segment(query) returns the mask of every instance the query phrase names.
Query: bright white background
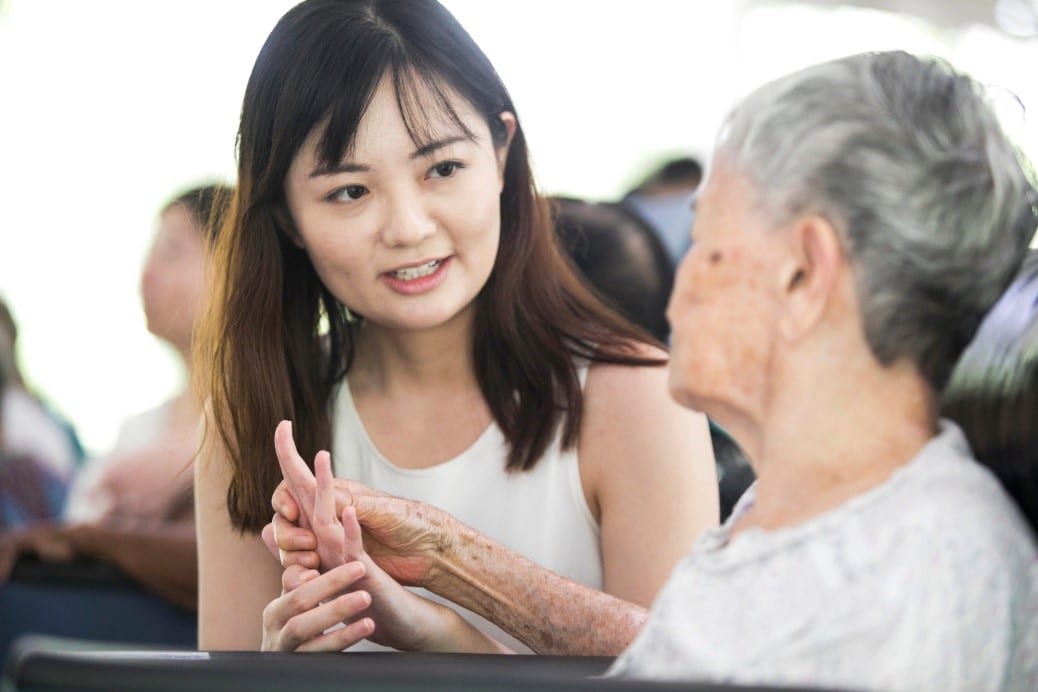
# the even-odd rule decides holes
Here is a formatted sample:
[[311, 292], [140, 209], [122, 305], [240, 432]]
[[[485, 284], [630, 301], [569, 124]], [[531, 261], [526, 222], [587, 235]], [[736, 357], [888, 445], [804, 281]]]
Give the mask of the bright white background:
[[[146, 332], [138, 298], [138, 275], [161, 205], [179, 188], [218, 177], [233, 182], [235, 132], [240, 101], [253, 60], [270, 29], [293, 0], [184, 0], [174, 3], [133, 0], [0, 0], [0, 292], [19, 319], [21, 362], [31, 385], [75, 424], [88, 450], [101, 453], [112, 444], [120, 420], [169, 396], [183, 381], [174, 356]], [[908, 16], [823, 3], [701, 0], [523, 0], [443, 0], [491, 58], [511, 91], [531, 145], [539, 181], [545, 191], [601, 199], [616, 197], [660, 158], [682, 152], [706, 157], [723, 113], [740, 94], [769, 78], [820, 60], [860, 51], [896, 48], [939, 54], [983, 80], [1011, 91], [1033, 111], [1038, 109], [1038, 43], [1011, 38], [988, 24], [935, 25]], [[1008, 96], [1000, 100], [1007, 127], [1033, 159], [1038, 156], [1038, 128]]]

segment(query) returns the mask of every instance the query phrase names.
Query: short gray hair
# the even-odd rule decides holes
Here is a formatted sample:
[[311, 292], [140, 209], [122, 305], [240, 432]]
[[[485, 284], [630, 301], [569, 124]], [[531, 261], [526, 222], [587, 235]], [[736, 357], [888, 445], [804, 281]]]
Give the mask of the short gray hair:
[[979, 84], [935, 59], [922, 59], [899, 51], [858, 55], [811, 67], [760, 87], [737, 106], [729, 116], [718, 143], [717, 157], [754, 181], [762, 211], [779, 224], [806, 213], [821, 213], [838, 228], [854, 269], [866, 337], [875, 356], [884, 366], [908, 357], [938, 393], [981, 320], [1016, 274], [1036, 227], [1035, 192], [1025, 162], [1005, 136]]

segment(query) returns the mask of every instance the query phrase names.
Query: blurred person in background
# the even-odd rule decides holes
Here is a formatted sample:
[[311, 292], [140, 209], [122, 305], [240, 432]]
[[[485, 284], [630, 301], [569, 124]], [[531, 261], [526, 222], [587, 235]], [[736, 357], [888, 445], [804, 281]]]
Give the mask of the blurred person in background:
[[[52, 561], [86, 557], [111, 562], [142, 584], [179, 605], [193, 610], [197, 592], [196, 555], [192, 493], [194, 457], [200, 444], [201, 412], [193, 391], [188, 387], [156, 408], [133, 417], [123, 425], [116, 445], [108, 455], [90, 460], [71, 486], [62, 522], [36, 526], [0, 537], [0, 578], [9, 573], [18, 554], [35, 553]], [[173, 347], [180, 356], [185, 369], [189, 369], [194, 324], [204, 300], [209, 246], [224, 217], [233, 190], [220, 184], [190, 189], [166, 204], [141, 276], [141, 295], [149, 331]]]
[[[0, 531], [9, 529], [33, 522], [53, 519], [59, 514], [66, 494], [67, 476], [55, 471], [52, 465], [44, 463], [30, 452], [10, 449], [7, 443], [9, 429], [3, 415], [7, 398], [0, 396]], [[0, 392], [5, 388], [9, 380], [9, 360], [0, 358]]]
[[0, 388], [0, 396], [3, 400], [1, 419], [6, 432], [4, 450], [9, 454], [16, 454], [32, 457], [57, 479], [67, 483], [77, 471], [85, 456], [73, 426], [57, 414], [38, 396], [29, 390], [20, 369], [17, 354], [18, 327], [12, 312], [6, 302], [0, 299], [0, 366], [6, 375], [6, 384]]
[[702, 181], [703, 170], [699, 160], [686, 156], [672, 159], [665, 162], [642, 182], [624, 196], [620, 203], [639, 217], [655, 231], [664, 247], [670, 260], [672, 267], [676, 267], [689, 248], [691, 243], [690, 232], [694, 218], [693, 205], [694, 196]]

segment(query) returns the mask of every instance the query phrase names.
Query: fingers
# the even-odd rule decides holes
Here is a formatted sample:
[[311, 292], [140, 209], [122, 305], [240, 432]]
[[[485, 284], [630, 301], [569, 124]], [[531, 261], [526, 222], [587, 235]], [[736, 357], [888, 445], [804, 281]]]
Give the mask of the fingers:
[[375, 629], [374, 621], [370, 618], [363, 618], [340, 628], [335, 629], [296, 648], [298, 652], [333, 651], [341, 651], [372, 635]]
[[[324, 631], [341, 622], [354, 620], [371, 605], [371, 597], [366, 591], [360, 590], [343, 593], [366, 574], [364, 566], [357, 562], [350, 562], [323, 575], [299, 566], [293, 566], [285, 570], [282, 577], [283, 595], [270, 603], [264, 611], [264, 627], [269, 636], [265, 635], [265, 648], [270, 640], [272, 648], [292, 651], [309, 644], [312, 650], [326, 646], [329, 640], [322, 638]], [[367, 632], [366, 626], [362, 625], [351, 632], [341, 636], [356, 637], [358, 632]]]
[[316, 540], [312, 531], [298, 527], [287, 521], [279, 515], [274, 515], [272, 522], [264, 527], [261, 534], [264, 544], [274, 557], [285, 567], [300, 565], [306, 568], [315, 569], [320, 567], [320, 559], [316, 551]]
[[[275, 448], [280, 467], [284, 478], [293, 497], [301, 507], [312, 507], [315, 500], [316, 482], [313, 474], [297, 451], [292, 434], [292, 424], [288, 421], [281, 421], [278, 425], [275, 432]], [[307, 521], [306, 513], [301, 511], [299, 515], [299, 521], [303, 523]]]
[[317, 542], [317, 551], [323, 565], [327, 568], [334, 567], [345, 562], [342, 530], [335, 509], [335, 490], [331, 467], [330, 455], [324, 450], [316, 455], [314, 464], [317, 484], [315, 503], [311, 522]]
[[292, 494], [286, 481], [282, 481], [275, 490], [272, 496], [272, 508], [290, 522], [297, 522], [299, 518], [299, 506]]
[[343, 552], [346, 559], [351, 560], [357, 560], [361, 558], [364, 551], [361, 528], [357, 518], [356, 508], [352, 507], [346, 507], [343, 511], [341, 516], [344, 538], [344, 548]]
[[320, 576], [320, 573], [313, 569], [309, 569], [298, 565], [293, 565], [286, 568], [282, 574], [282, 588], [285, 593], [296, 590], [306, 583]]
[[298, 527], [276, 514], [272, 523], [278, 558], [282, 565], [286, 567], [295, 564], [314, 569], [321, 567], [321, 559], [317, 551], [318, 543], [316, 536], [311, 530]]
[[272, 522], [273, 532], [277, 548], [288, 552], [295, 551], [311, 551], [317, 548], [317, 540], [312, 530], [299, 527], [279, 515], [274, 515]]
[[[366, 591], [356, 591], [341, 595], [318, 606], [293, 616], [283, 626], [279, 637], [281, 650], [328, 650], [327, 638], [323, 636], [327, 630], [343, 622], [353, 620], [370, 606], [371, 598]], [[346, 646], [356, 642], [359, 638], [350, 633], [351, 640]]]
[[329, 526], [337, 523], [337, 515], [335, 507], [336, 499], [334, 480], [332, 473], [330, 455], [327, 451], [319, 451], [315, 458], [314, 467], [316, 486], [316, 493], [313, 519], [316, 526]]
[[261, 532], [261, 537], [265, 546], [268, 550], [279, 562], [283, 564], [283, 558], [278, 547], [273, 521], [277, 519], [277, 514], [270, 524], [265, 525]]

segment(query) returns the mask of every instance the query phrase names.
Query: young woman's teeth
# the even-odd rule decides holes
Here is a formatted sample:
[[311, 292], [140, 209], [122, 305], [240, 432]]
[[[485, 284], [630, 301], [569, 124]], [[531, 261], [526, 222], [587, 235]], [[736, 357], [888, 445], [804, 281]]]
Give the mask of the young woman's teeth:
[[392, 272], [393, 276], [402, 280], [409, 281], [432, 274], [441, 264], [442, 260], [435, 260], [425, 264]]

